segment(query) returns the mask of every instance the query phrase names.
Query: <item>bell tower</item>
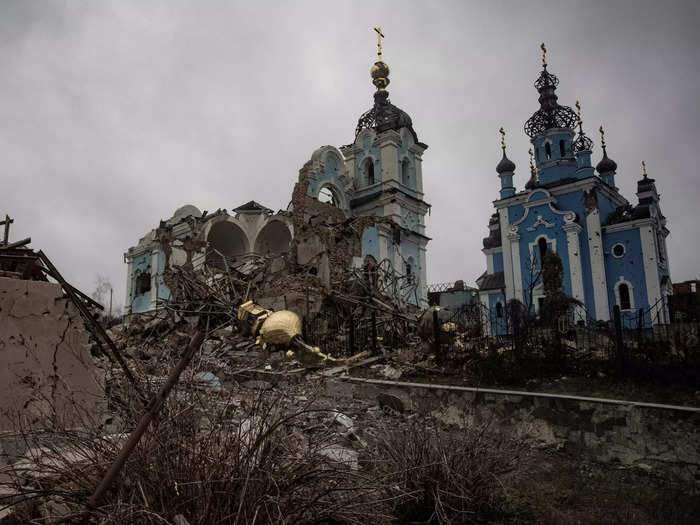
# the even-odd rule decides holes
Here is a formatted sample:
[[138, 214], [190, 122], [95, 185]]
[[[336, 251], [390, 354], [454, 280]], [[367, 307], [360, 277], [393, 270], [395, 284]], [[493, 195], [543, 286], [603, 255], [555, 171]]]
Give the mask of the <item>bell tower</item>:
[[407, 276], [417, 287], [417, 302], [427, 301], [427, 272], [426, 249], [429, 239], [426, 235], [425, 217], [430, 207], [423, 199], [422, 155], [428, 146], [419, 140], [409, 115], [391, 103], [388, 90], [390, 69], [382, 57], [382, 41], [384, 35], [380, 27], [376, 27], [377, 39], [377, 60], [369, 70], [375, 90], [373, 107], [361, 116], [356, 127], [354, 143], [342, 148], [348, 171], [352, 174], [354, 193], [349, 207], [355, 216], [373, 216], [390, 218], [389, 222], [365, 229], [362, 238], [362, 256], [371, 255], [378, 261], [388, 259], [396, 272]]

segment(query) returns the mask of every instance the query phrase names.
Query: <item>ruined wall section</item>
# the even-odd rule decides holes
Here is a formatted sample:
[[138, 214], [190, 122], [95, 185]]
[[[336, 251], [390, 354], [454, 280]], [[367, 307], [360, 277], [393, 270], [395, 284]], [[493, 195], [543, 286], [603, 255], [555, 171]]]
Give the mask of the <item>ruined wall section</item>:
[[90, 353], [89, 338], [77, 309], [64, 296], [60, 285], [54, 283], [14, 279], [0, 277], [0, 431], [14, 430], [18, 413], [22, 415], [22, 424], [32, 428], [45, 428], [49, 422], [63, 424], [70, 427], [81, 426], [83, 416], [99, 418], [104, 401], [104, 380]]

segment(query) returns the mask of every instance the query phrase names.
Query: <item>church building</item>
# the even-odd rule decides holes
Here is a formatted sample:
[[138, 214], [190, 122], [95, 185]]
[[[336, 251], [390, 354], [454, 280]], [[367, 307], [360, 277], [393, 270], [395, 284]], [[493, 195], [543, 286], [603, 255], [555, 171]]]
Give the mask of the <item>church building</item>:
[[[168, 300], [170, 293], [162, 278], [165, 265], [191, 264], [195, 268], [203, 264], [218, 265], [224, 257], [228, 264], [240, 266], [257, 257], [295, 253], [295, 231], [294, 210], [297, 188], [301, 188], [306, 198], [335, 207], [344, 218], [373, 217], [384, 220], [368, 221], [361, 234], [361, 248], [350, 264], [360, 266], [367, 257], [389, 266], [414, 289], [405, 299], [419, 306], [427, 306], [427, 275], [426, 252], [429, 239], [426, 235], [425, 217], [430, 207], [423, 199], [422, 155], [428, 146], [420, 141], [408, 114], [391, 103], [386, 89], [389, 83], [389, 67], [382, 59], [382, 34], [380, 28], [375, 28], [378, 39], [378, 59], [371, 68], [372, 82], [376, 88], [373, 107], [359, 117], [352, 143], [341, 147], [325, 146], [318, 148], [300, 171], [292, 200], [287, 209], [276, 213], [254, 201], [235, 208], [230, 215], [224, 208], [210, 215], [190, 204], [178, 209], [171, 218], [161, 222], [159, 229], [153, 229], [123, 255], [127, 267], [125, 312], [129, 314], [155, 310], [159, 301]], [[164, 253], [160, 240], [165, 229], [176, 239], [172, 253]], [[319, 211], [331, 216], [330, 209]]]
[[534, 84], [539, 94], [539, 108], [525, 124], [524, 129], [531, 141], [529, 178], [520, 192], [515, 187], [515, 164], [506, 156], [505, 133], [501, 127], [503, 155], [496, 168], [500, 183], [500, 195], [494, 202], [495, 211], [489, 222], [489, 236], [482, 241], [487, 270], [477, 279], [480, 303], [491, 315], [490, 331], [501, 334], [508, 330], [505, 313], [507, 303], [515, 298], [534, 314], [538, 313], [543, 303], [544, 293], [541, 275], [541, 260], [548, 249], [561, 258], [563, 269], [563, 292], [579, 302], [573, 313], [573, 321], [586, 320], [607, 321], [612, 319], [614, 306], [619, 306], [623, 317], [637, 319], [641, 309], [645, 326], [668, 322], [667, 298], [672, 292], [665, 238], [669, 234], [654, 179], [649, 177], [642, 161], [642, 174], [637, 183], [637, 203], [633, 205], [619, 193], [616, 183], [618, 165], [608, 156], [602, 125], [601, 132], [602, 158], [594, 168], [591, 163], [593, 143], [583, 131], [579, 102], [576, 112], [569, 107], [560, 105], [556, 93], [559, 79], [547, 70], [546, 51], [543, 43], [543, 69]]

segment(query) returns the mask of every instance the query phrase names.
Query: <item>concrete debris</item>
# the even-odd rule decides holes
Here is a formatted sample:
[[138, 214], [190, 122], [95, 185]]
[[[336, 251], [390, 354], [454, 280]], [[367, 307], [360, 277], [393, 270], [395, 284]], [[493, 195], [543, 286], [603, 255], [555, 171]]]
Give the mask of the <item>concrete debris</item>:
[[396, 380], [398, 379], [403, 375], [401, 370], [390, 365], [385, 365], [381, 371], [381, 375], [386, 378], [392, 380]]
[[216, 375], [211, 372], [198, 372], [195, 376], [195, 380], [206, 388], [214, 392], [221, 392], [223, 388], [221, 381]]

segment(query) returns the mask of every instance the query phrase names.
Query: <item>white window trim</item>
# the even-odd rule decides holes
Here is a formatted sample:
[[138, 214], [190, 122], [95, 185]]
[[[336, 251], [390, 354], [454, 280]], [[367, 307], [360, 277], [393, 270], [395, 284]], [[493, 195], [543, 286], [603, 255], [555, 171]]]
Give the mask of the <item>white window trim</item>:
[[[619, 242], [614, 244], [611, 248], [611, 253], [614, 257], [619, 259], [624, 257], [626, 254], [626, 247], [623, 243], [619, 243]], [[622, 246], [623, 250], [623, 251], [622, 255], [619, 255], [619, 256], [615, 254], [615, 247], [619, 245], [619, 246]]]
[[556, 242], [556, 238], [548, 238], [546, 234], [541, 234], [535, 238], [533, 242], [529, 243], [529, 250], [531, 259], [535, 256], [534, 260], [539, 260], [535, 255], [535, 251], [533, 250], [537, 247], [538, 249], [538, 242], [540, 238], [544, 238], [546, 240], [548, 247], [551, 243], [552, 252], [557, 253]]
[[[620, 276], [614, 287], [616, 303], [616, 305], [620, 306], [620, 311], [635, 311], [635, 299], [634, 288], [632, 284], [628, 281], [624, 279], [624, 276]], [[630, 297], [630, 309], [622, 309], [621, 304], [619, 288], [621, 284], [626, 284], [628, 288]]]

